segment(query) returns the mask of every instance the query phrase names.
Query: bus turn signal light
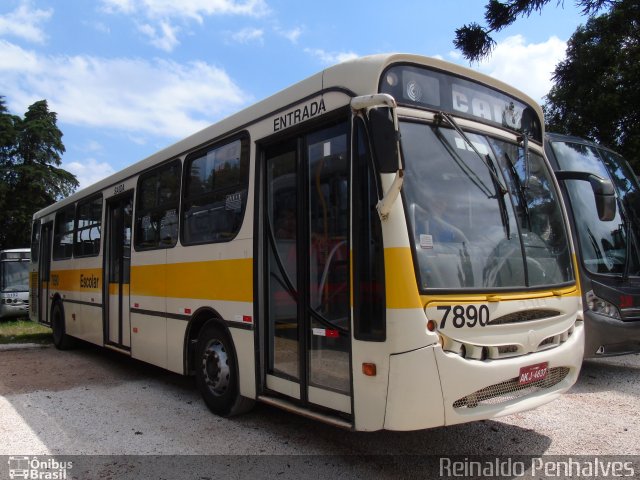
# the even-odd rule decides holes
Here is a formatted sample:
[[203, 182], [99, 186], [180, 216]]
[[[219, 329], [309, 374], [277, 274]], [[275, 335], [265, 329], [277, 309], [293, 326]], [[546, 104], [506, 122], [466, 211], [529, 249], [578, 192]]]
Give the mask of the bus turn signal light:
[[431, 332], [435, 331], [436, 327], [436, 322], [432, 320], [429, 320], [427, 323], [427, 329]]
[[369, 376], [376, 376], [376, 364], [372, 363], [363, 363], [362, 366], [362, 371], [364, 375]]

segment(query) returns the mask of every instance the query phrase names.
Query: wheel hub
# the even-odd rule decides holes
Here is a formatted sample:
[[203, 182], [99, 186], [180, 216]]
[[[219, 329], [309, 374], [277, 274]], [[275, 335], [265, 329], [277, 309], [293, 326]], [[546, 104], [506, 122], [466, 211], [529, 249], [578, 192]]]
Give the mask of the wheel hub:
[[230, 371], [228, 363], [228, 358], [224, 344], [215, 338], [207, 346], [203, 354], [202, 365], [204, 376], [206, 383], [213, 394], [219, 396], [224, 395], [228, 389], [230, 376]]

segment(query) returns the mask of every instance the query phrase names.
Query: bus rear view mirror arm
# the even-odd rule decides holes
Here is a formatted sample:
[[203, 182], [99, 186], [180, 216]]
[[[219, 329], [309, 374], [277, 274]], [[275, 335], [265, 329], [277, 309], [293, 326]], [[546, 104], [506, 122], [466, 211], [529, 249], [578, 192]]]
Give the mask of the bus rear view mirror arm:
[[376, 206], [381, 219], [384, 220], [388, 217], [389, 213], [401, 190], [403, 181], [403, 170], [398, 120], [396, 110], [396, 101], [390, 94], [375, 94], [355, 97], [351, 101], [351, 107], [354, 113], [361, 113], [366, 120], [371, 136], [371, 145], [373, 152], [375, 168], [379, 174], [386, 173], [395, 173], [396, 175], [391, 186]]
[[594, 195], [599, 218], [603, 221], [610, 221], [614, 219], [616, 212], [616, 204], [614, 188], [610, 180], [601, 177], [592, 173], [576, 171], [559, 171], [555, 173], [558, 180], [577, 180], [588, 181], [592, 188]]

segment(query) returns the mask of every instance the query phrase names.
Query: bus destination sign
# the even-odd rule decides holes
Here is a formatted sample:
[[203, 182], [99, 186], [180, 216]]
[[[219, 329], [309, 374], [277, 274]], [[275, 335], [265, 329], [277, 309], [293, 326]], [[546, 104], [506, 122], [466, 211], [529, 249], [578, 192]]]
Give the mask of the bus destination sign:
[[382, 93], [388, 93], [394, 97], [398, 103], [413, 106], [419, 106], [469, 117], [494, 125], [522, 133], [526, 131], [536, 141], [542, 141], [541, 123], [534, 109], [525, 103], [482, 84], [437, 71], [407, 65], [393, 66], [384, 73], [380, 89]]

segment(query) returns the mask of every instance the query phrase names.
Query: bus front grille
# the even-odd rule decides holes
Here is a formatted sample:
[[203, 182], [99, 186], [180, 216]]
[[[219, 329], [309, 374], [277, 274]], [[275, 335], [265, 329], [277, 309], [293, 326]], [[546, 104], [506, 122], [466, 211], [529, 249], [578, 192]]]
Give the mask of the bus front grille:
[[561, 382], [568, 374], [570, 370], [568, 367], [556, 367], [550, 369], [544, 379], [522, 385], [519, 384], [519, 378], [517, 377], [486, 387], [459, 399], [453, 403], [453, 408], [457, 409], [466, 408], [474, 408], [481, 405], [496, 405], [528, 395], [538, 391], [550, 388]]

